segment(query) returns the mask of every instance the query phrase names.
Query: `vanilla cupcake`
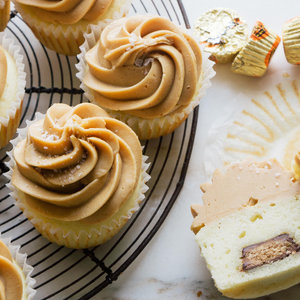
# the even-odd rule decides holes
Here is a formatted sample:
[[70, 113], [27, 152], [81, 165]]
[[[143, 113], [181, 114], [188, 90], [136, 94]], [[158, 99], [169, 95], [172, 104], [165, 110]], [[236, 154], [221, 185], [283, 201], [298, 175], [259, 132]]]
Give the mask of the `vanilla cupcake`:
[[95, 246], [105, 242], [117, 233], [138, 208], [147, 188], [145, 183], [149, 178], [145, 171], [147, 166], [143, 157], [140, 143], [134, 132], [125, 124], [111, 117], [99, 107], [92, 104], [87, 103], [78, 105], [73, 108], [65, 104], [55, 104], [49, 108], [45, 116], [33, 122], [28, 126], [28, 130], [21, 130], [18, 137], [14, 142], [14, 148], [11, 163], [12, 172], [11, 177], [12, 188], [18, 205], [40, 233], [53, 242], [72, 248], [86, 248]]
[[10, 18], [10, 0], [0, 0], [0, 31], [4, 31]]
[[27, 255], [19, 253], [19, 246], [15, 246], [11, 244], [9, 240], [5, 239], [0, 239], [0, 299], [25, 300], [29, 300], [34, 298], [35, 292], [33, 285], [35, 284], [35, 280], [30, 277], [33, 270], [33, 268], [26, 263]]
[[200, 97], [209, 84], [209, 80], [213, 75], [212, 64], [208, 63], [206, 58], [202, 61], [202, 53], [196, 40], [185, 31], [168, 20], [158, 16], [142, 16], [136, 15], [131, 17], [119, 19], [111, 23], [101, 32], [94, 27], [92, 33], [86, 36], [86, 40], [81, 48], [82, 52], [79, 56], [80, 61], [77, 67], [79, 71], [77, 75], [82, 82], [81, 86], [84, 90], [88, 99], [105, 109], [113, 116], [125, 122], [136, 132], [140, 139], [146, 139], [155, 138], [169, 133], [176, 129], [188, 116], [194, 107], [198, 105]]
[[127, 14], [131, 0], [75, 0], [55, 1], [47, 0], [43, 1], [35, 0], [14, 0], [15, 6], [22, 16], [25, 21], [32, 30], [37, 38], [48, 48], [65, 55], [75, 55], [79, 53], [79, 46], [83, 43], [84, 39], [83, 34], [89, 31], [89, 26], [92, 24], [100, 26], [109, 22], [113, 19], [119, 18]]
[[24, 71], [23, 57], [20, 53], [20, 48], [12, 43], [14, 42], [3, 34], [0, 34], [0, 71], [1, 75], [0, 82], [0, 148], [6, 146], [15, 133], [20, 121], [23, 101], [25, 84], [26, 84], [25, 79], [26, 75]]
[[196, 240], [200, 247], [201, 251], [218, 289], [225, 296], [237, 299], [246, 299], [259, 297], [270, 294], [300, 283], [300, 204], [299, 200], [300, 190], [300, 185], [298, 181], [294, 180], [293, 173], [286, 170], [275, 159], [259, 163], [255, 163], [247, 161], [230, 165], [224, 170], [216, 170], [213, 176], [212, 182], [201, 186], [203, 193], [203, 205], [197, 203], [191, 207], [194, 218], [192, 229], [196, 235]]

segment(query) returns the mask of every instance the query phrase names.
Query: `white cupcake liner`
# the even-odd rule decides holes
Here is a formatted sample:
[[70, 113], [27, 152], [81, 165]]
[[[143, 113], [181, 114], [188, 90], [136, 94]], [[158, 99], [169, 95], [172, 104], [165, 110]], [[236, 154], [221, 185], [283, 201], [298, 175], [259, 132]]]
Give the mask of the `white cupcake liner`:
[[79, 51], [79, 46], [84, 40], [83, 36], [84, 32], [90, 32], [90, 25], [103, 26], [111, 22], [115, 19], [119, 19], [127, 14], [130, 8], [131, 0], [119, 0], [115, 5], [114, 1], [112, 5], [105, 14], [109, 16], [108, 18], [101, 19], [90, 23], [86, 21], [79, 24], [63, 25], [50, 23], [39, 19], [26, 10], [26, 6], [15, 3], [15, 7], [20, 13], [25, 21], [32, 30], [38, 39], [47, 47], [62, 54], [71, 55], [76, 55]]
[[256, 95], [251, 99], [246, 99], [245, 95], [239, 96], [239, 102], [246, 104], [243, 108], [231, 116], [225, 121], [212, 129], [209, 134], [204, 152], [204, 167], [207, 178], [210, 178], [214, 170], [232, 162], [248, 159], [259, 161], [267, 160], [271, 158], [275, 158], [284, 165], [287, 169], [292, 170], [292, 160], [295, 151], [300, 151], [300, 142], [299, 149], [295, 143], [294, 148], [291, 142], [296, 136], [300, 136], [300, 80], [284, 79], [282, 82], [272, 87], [268, 91]]
[[23, 57], [20, 53], [21, 48], [14, 44], [13, 40], [6, 35], [7, 34], [0, 33], [0, 44], [14, 59], [16, 64], [18, 76], [17, 89], [16, 97], [15, 101], [12, 101], [6, 116], [4, 117], [0, 117], [0, 133], [7, 130], [6, 135], [8, 135], [4, 141], [0, 141], [0, 148], [5, 146], [13, 136], [15, 132], [16, 127], [18, 127], [21, 115], [22, 105], [23, 99], [25, 92], [26, 78], [26, 74], [24, 71]]
[[[53, 240], [53, 236], [59, 235], [64, 239], [64, 243], [61, 244], [71, 248], [88, 248], [97, 245], [95, 244], [89, 244], [89, 240], [96, 238], [101, 240], [101, 244], [113, 237], [125, 224], [139, 208], [139, 205], [145, 197], [145, 194], [148, 189], [147, 182], [150, 180], [151, 176], [146, 172], [150, 165], [150, 163], [146, 163], [148, 156], [142, 155], [142, 169], [140, 179], [140, 186], [136, 188], [137, 194], [133, 201], [133, 205], [126, 212], [126, 213], [113, 220], [110, 225], [94, 225], [94, 228], [90, 228], [89, 231], [81, 230], [78, 232], [70, 230], [63, 230], [59, 225], [48, 222], [48, 224], [43, 217], [43, 219], [39, 218], [36, 213], [30, 210], [18, 200], [19, 196], [16, 188], [10, 182], [13, 174], [13, 170], [16, 165], [13, 155], [13, 149], [7, 153], [10, 158], [8, 162], [9, 171], [3, 175], [9, 180], [8, 187], [11, 191], [10, 195], [16, 200], [16, 205], [22, 210], [24, 214], [32, 223], [36, 228], [40, 227], [43, 232], [40, 232], [52, 242], [57, 242]], [[41, 113], [36, 113], [33, 121], [26, 120], [26, 128], [19, 128], [17, 131], [18, 135], [15, 139], [11, 141], [13, 148], [21, 141], [27, 137], [27, 130], [31, 124], [46, 117]], [[86, 247], [76, 247], [77, 242], [82, 244], [82, 240], [86, 241]], [[120, 208], [120, 211], [127, 203], [126, 201]], [[105, 219], [101, 224], [107, 221]]]
[[25, 290], [24, 293], [27, 297], [24, 299], [32, 300], [36, 292], [33, 287], [36, 282], [31, 276], [31, 275], [33, 271], [33, 267], [27, 264], [27, 255], [23, 253], [20, 253], [20, 246], [18, 245], [14, 245], [12, 244], [10, 239], [8, 238], [1, 238], [1, 232], [0, 234], [0, 238], [8, 248], [10, 252], [11, 253], [15, 264], [19, 267], [20, 271], [20, 273], [22, 272], [24, 276], [22, 276], [22, 277], [24, 281], [24, 285]]
[[[203, 50], [203, 46], [200, 45], [199, 38], [195, 35], [191, 29], [189, 30], [181, 27], [182, 31], [195, 38], [198, 42], [200, 46], [202, 57], [202, 78], [201, 85], [190, 104], [180, 111], [178, 112], [172, 113], [166, 116], [149, 120], [133, 116], [124, 112], [114, 111], [104, 108], [110, 115], [122, 121], [127, 124], [136, 132], [140, 139], [144, 139], [155, 138], [162, 135], [161, 133], [166, 134], [171, 132], [177, 128], [188, 116], [199, 103], [201, 98], [205, 95], [206, 91], [211, 85], [211, 80], [215, 74], [213, 67], [215, 63], [209, 60], [209, 54]], [[95, 104], [100, 105], [95, 101], [92, 91], [82, 82], [87, 68], [87, 65], [85, 59], [85, 55], [97, 42], [104, 27], [95, 26], [91, 26], [91, 31], [89, 34], [85, 34], [85, 42], [80, 46], [81, 53], [77, 56], [79, 61], [76, 65], [78, 72], [76, 75], [81, 82], [80, 87], [84, 90], [86, 98]], [[166, 126], [171, 129], [167, 132], [165, 130]], [[152, 137], [146, 137], [150, 135]]]

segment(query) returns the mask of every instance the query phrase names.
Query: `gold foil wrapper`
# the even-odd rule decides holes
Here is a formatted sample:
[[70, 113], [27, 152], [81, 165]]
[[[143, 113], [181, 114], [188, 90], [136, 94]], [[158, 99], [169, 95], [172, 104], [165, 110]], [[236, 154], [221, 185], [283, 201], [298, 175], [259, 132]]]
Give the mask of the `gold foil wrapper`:
[[285, 55], [288, 62], [292, 64], [300, 64], [300, 17], [296, 17], [286, 22], [283, 26], [283, 31], [282, 36]]
[[266, 29], [263, 23], [258, 21], [254, 27], [250, 39], [246, 45], [235, 58], [232, 64], [232, 71], [236, 73], [250, 76], [259, 77], [264, 75], [268, 67], [271, 58], [274, 53], [280, 42], [280, 37]]
[[4, 0], [1, 2], [0, 0], [0, 31], [4, 31], [10, 18], [10, 0]]
[[209, 58], [217, 63], [227, 63], [232, 61], [236, 55], [247, 43], [248, 26], [238, 15], [235, 11], [229, 9], [217, 8], [208, 11], [199, 17], [194, 27], [195, 31], [204, 47], [204, 51], [211, 53]]

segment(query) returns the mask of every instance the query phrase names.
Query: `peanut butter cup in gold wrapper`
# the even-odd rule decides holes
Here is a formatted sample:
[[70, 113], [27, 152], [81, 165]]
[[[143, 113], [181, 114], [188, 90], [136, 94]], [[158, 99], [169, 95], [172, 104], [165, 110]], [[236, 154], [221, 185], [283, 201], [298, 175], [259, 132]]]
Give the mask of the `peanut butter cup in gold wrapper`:
[[300, 17], [296, 17], [286, 22], [283, 26], [283, 31], [282, 36], [285, 55], [288, 62], [292, 64], [300, 64]]
[[4, 31], [10, 18], [10, 0], [0, 0], [0, 31]]
[[232, 65], [232, 70], [233, 72], [250, 76], [259, 77], [264, 75], [266, 71], [269, 64], [271, 58], [274, 53], [280, 42], [280, 37], [268, 30], [262, 22], [258, 21], [255, 25], [250, 38], [246, 45], [235, 58]]
[[227, 63], [232, 61], [237, 53], [247, 44], [248, 25], [240, 18], [236, 12], [230, 9], [216, 8], [208, 11], [199, 17], [195, 25], [195, 33], [199, 36], [201, 44], [203, 44], [205, 51], [211, 54], [209, 58], [217, 63]]

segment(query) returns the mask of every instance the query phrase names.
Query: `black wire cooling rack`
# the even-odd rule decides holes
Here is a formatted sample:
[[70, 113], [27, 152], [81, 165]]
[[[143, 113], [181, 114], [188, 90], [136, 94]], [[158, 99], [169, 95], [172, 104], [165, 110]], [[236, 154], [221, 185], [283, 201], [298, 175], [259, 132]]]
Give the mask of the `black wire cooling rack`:
[[[9, 196], [9, 190], [6, 186], [7, 181], [1, 173], [8, 171], [5, 165], [7, 157], [6, 152], [11, 149], [10, 145], [0, 151], [0, 230], [3, 236], [12, 238], [12, 242], [21, 245], [21, 251], [27, 253], [29, 263], [35, 268], [32, 276], [36, 281], [37, 299], [89, 299], [97, 294], [104, 288], [116, 280], [138, 256], [151, 240], [164, 221], [176, 200], [183, 185], [193, 145], [197, 121], [198, 107], [180, 128], [170, 135], [158, 139], [145, 142], [143, 151], [149, 158], [151, 165], [148, 171], [152, 178], [148, 183], [149, 189], [139, 211], [135, 214], [121, 232], [108, 242], [92, 249], [80, 250], [74, 250], [52, 244], [40, 235], [14, 204], [13, 198]], [[54, 103], [61, 102], [73, 105], [86, 101], [83, 96], [83, 91], [79, 89], [79, 80], [75, 77], [76, 71], [75, 66], [76, 58], [63, 56], [48, 50], [39, 43], [16, 11], [11, 11], [11, 18], [6, 31], [20, 46], [24, 57], [25, 69], [27, 73], [27, 84], [21, 121], [21, 128], [26, 126], [25, 120], [32, 120], [37, 111], [45, 113], [47, 108]], [[189, 23], [181, 0], [134, 0], [131, 7], [131, 14], [138, 13], [149, 13], [162, 15], [183, 26], [189, 27]]]

